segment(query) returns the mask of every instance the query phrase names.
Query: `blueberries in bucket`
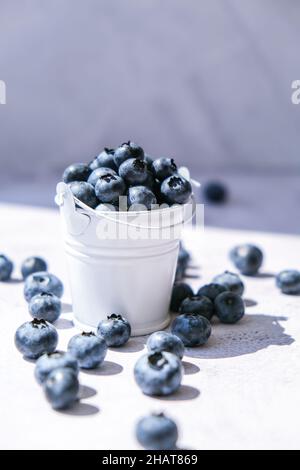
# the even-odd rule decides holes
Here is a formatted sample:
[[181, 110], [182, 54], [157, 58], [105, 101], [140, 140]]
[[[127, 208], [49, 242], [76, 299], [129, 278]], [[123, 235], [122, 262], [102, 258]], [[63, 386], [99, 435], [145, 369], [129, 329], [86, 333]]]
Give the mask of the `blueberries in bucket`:
[[139, 443], [147, 450], [171, 450], [176, 448], [176, 444], [178, 437], [178, 431], [176, 423], [162, 413], [157, 414], [153, 414], [144, 417], [139, 420], [136, 426], [136, 437]]
[[76, 163], [78, 164], [73, 164], [66, 168], [63, 174], [63, 181], [66, 183], [70, 183], [74, 181], [82, 181], [86, 182], [90, 175], [92, 171], [90, 167], [87, 165], [83, 163]]
[[100, 203], [96, 208], [95, 210], [97, 211], [104, 212], [110, 211], [114, 212], [118, 211], [118, 206], [113, 204], [105, 203]]
[[99, 366], [103, 362], [107, 352], [107, 346], [103, 337], [97, 336], [92, 332], [84, 332], [81, 334], [77, 334], [71, 338], [68, 344], [68, 350], [78, 361], [80, 367], [84, 369], [93, 369]]
[[276, 277], [276, 284], [278, 288], [282, 291], [282, 293], [290, 295], [296, 295], [300, 294], [300, 271], [294, 270], [284, 270], [279, 273]]
[[13, 263], [8, 257], [3, 254], [0, 254], [0, 282], [3, 281], [8, 281], [11, 277], [11, 275], [13, 271]]
[[187, 203], [192, 193], [192, 190], [190, 182], [186, 180], [186, 179], [179, 175], [173, 175], [164, 180], [161, 185], [161, 193], [165, 201], [169, 204], [183, 204]]
[[43, 271], [47, 271], [48, 267], [46, 261], [43, 259], [39, 257], [30, 257], [26, 259], [22, 263], [21, 267], [21, 271], [23, 278], [24, 279], [25, 279], [30, 275], [34, 273]]
[[239, 295], [243, 295], [244, 289], [244, 284], [238, 275], [234, 273], [227, 271], [225, 271], [225, 272], [214, 277], [213, 282], [214, 283], [220, 284], [226, 288], [226, 289]]
[[183, 373], [183, 368], [180, 359], [174, 354], [164, 351], [162, 352], [149, 353], [142, 356], [136, 363], [134, 369], [134, 376], [138, 385], [146, 395], [155, 395], [153, 396], [169, 395], [175, 392], [180, 386]]
[[102, 320], [99, 324], [97, 330], [97, 334], [103, 338], [109, 347], [118, 347], [123, 345], [129, 340], [131, 333], [131, 327], [128, 321], [120, 315], [112, 314], [113, 315], [107, 316], [107, 320]]
[[152, 206], [156, 204], [157, 202], [156, 198], [153, 192], [148, 188], [144, 186], [134, 186], [129, 188], [128, 195], [128, 205], [131, 210], [141, 210], [139, 209], [146, 210], [144, 209], [150, 210]]
[[[166, 208], [170, 205], [187, 203], [191, 195], [192, 191], [190, 182], [178, 174], [176, 165], [173, 159], [164, 157], [153, 160], [149, 155], [144, 153], [143, 149], [132, 141], [128, 141], [113, 149], [106, 148], [88, 164], [73, 164], [65, 170], [63, 180], [69, 185], [74, 197], [93, 209], [97, 208], [100, 204], [111, 203], [116, 206], [120, 204], [119, 211], [136, 210], [142, 211], [146, 210], [157, 209], [157, 205], [162, 205], [162, 208]], [[123, 204], [119, 201], [120, 196], [127, 196], [129, 204]], [[178, 268], [178, 279], [183, 273], [184, 269]]]
[[98, 156], [94, 158], [92, 162], [89, 165], [90, 169], [93, 171], [98, 168], [104, 167], [113, 169], [113, 170], [117, 171], [117, 166], [115, 163], [114, 158], [114, 154], [115, 150], [113, 149], [105, 148]]
[[74, 196], [88, 206], [94, 209], [99, 203], [99, 201], [96, 196], [94, 187], [89, 183], [85, 182], [76, 181], [71, 183], [70, 182], [69, 186]]
[[201, 315], [192, 313], [184, 313], [176, 317], [173, 322], [171, 328], [172, 333], [178, 336], [182, 341], [185, 346], [190, 347], [200, 346], [205, 344], [208, 340], [211, 334], [211, 326], [209, 320]]
[[51, 293], [40, 293], [31, 298], [29, 305], [29, 312], [33, 318], [43, 319], [53, 324], [59, 317], [61, 313], [61, 302], [58, 297]]
[[50, 403], [53, 409], [65, 409], [70, 407], [77, 400], [79, 391], [79, 384], [77, 375], [75, 371], [70, 368], [66, 367], [62, 367], [53, 370], [47, 377], [45, 381], [43, 386], [45, 394], [47, 399]]
[[115, 150], [114, 155], [114, 161], [117, 167], [118, 167], [126, 160], [132, 158], [138, 158], [143, 159], [144, 157], [144, 152], [142, 148], [137, 144], [131, 141], [129, 141], [124, 143]]
[[32, 359], [36, 359], [43, 354], [54, 352], [57, 346], [58, 340], [58, 335], [54, 326], [42, 319], [34, 319], [30, 322], [27, 322], [21, 325], [17, 330], [15, 334], [15, 344], [18, 350], [27, 358]]
[[177, 167], [173, 159], [163, 157], [157, 159], [153, 161], [152, 168], [155, 178], [161, 181], [176, 173], [177, 173]]
[[107, 174], [100, 177], [97, 182], [95, 187], [95, 191], [96, 195], [101, 202], [106, 203], [114, 203], [118, 202], [120, 196], [124, 194], [126, 190], [126, 186], [124, 180], [118, 175]]
[[235, 247], [231, 250], [229, 255], [231, 260], [235, 266], [242, 274], [251, 276], [256, 274], [261, 266], [263, 261], [263, 254], [260, 248], [254, 245], [250, 244], [242, 244], [244, 245], [239, 245]]
[[119, 174], [124, 180], [128, 185], [140, 185], [146, 182], [148, 178], [148, 171], [146, 162], [144, 160], [137, 158], [131, 158], [126, 160], [120, 165], [119, 170]]
[[153, 163], [153, 159], [149, 156], [151, 155], [145, 154], [144, 155], [144, 160], [146, 163], [148, 170], [152, 171], [151, 170], [153, 169], [152, 165]]
[[58, 297], [62, 297], [63, 291], [63, 285], [60, 279], [53, 274], [46, 272], [39, 272], [30, 275], [26, 278], [24, 288], [24, 295], [27, 302], [31, 301], [31, 298], [38, 294], [43, 293], [49, 293], [54, 295]]
[[91, 174], [88, 179], [88, 183], [95, 187], [96, 184], [98, 180], [101, 176], [108, 175], [116, 175], [116, 173], [113, 169], [105, 167], [102, 167], [95, 169]]

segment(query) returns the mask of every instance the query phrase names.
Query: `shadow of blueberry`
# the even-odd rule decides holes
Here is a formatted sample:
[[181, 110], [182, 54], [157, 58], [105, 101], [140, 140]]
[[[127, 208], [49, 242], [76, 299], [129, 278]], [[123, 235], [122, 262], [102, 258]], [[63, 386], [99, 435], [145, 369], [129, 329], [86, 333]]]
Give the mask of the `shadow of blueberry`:
[[121, 373], [123, 371], [123, 367], [120, 365], [114, 362], [110, 361], [104, 361], [98, 368], [94, 369], [81, 369], [81, 373], [82, 372], [89, 375], [104, 376], [116, 375]]
[[286, 321], [287, 317], [278, 317], [270, 315], [260, 314], [247, 314], [241, 321], [233, 325], [227, 325], [219, 323], [214, 323], [212, 334], [205, 346], [194, 348], [186, 348], [185, 356], [212, 359], [235, 357], [256, 352], [272, 345], [279, 346], [289, 346], [295, 341], [290, 335], [286, 334], [284, 328], [280, 323]]
[[96, 414], [101, 410], [96, 406], [78, 401], [71, 407], [67, 409], [63, 410], [58, 410], [58, 412], [63, 414], [77, 416], [88, 416]]
[[72, 304], [64, 302], [62, 302], [62, 311], [63, 315], [65, 313], [71, 313], [73, 311]]
[[184, 370], [184, 374], [186, 375], [190, 375], [195, 374], [199, 372], [200, 372], [200, 368], [196, 365], [190, 362], [184, 361], [182, 361], [182, 363]]
[[247, 299], [244, 299], [245, 306], [248, 307], [252, 307], [257, 305], [257, 302], [254, 300], [246, 298]]
[[259, 272], [255, 275], [251, 277], [262, 279], [266, 279], [273, 278], [275, 277], [275, 274], [267, 272]]
[[200, 396], [200, 391], [196, 388], [192, 386], [186, 385], [181, 385], [179, 389], [174, 393], [171, 395], [166, 396], [162, 396], [152, 397], [159, 400], [170, 401], [180, 401], [191, 400], [195, 399]]
[[59, 318], [54, 324], [54, 326], [58, 329], [69, 329], [74, 327], [73, 321], [67, 319], [61, 318]]
[[8, 280], [4, 282], [7, 284], [19, 284], [24, 282], [23, 278], [11, 278]]
[[97, 393], [95, 389], [91, 387], [84, 385], [80, 385], [79, 389], [79, 393], [78, 396], [79, 400], [87, 399], [92, 397], [96, 395]]
[[145, 346], [145, 342], [140, 336], [139, 339], [134, 338], [130, 338], [128, 342], [124, 345], [120, 347], [110, 347], [109, 349], [113, 350], [114, 351], [123, 353], [138, 352], [143, 350]]

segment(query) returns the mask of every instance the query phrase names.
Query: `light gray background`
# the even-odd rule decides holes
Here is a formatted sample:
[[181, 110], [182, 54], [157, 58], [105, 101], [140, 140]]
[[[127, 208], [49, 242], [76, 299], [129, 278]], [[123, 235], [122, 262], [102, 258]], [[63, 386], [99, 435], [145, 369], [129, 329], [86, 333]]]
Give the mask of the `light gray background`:
[[295, 0], [205, 0], [80, 0], [0, 0], [0, 78], [7, 83], [7, 105], [0, 105], [0, 200], [45, 205], [52, 205], [55, 185], [64, 167], [71, 162], [89, 160], [105, 146], [114, 146], [130, 138], [142, 144], [147, 152], [156, 156], [171, 155], [180, 163], [188, 165], [201, 182], [212, 177], [221, 177], [231, 185], [232, 201], [246, 199], [257, 216], [252, 220], [244, 205], [241, 211], [235, 205], [231, 212], [211, 210], [212, 224], [295, 232], [299, 229], [298, 217], [287, 217], [291, 207], [298, 208], [300, 197], [300, 132], [300, 107], [291, 103], [291, 81], [300, 78], [298, 43], [299, 39], [300, 3]]

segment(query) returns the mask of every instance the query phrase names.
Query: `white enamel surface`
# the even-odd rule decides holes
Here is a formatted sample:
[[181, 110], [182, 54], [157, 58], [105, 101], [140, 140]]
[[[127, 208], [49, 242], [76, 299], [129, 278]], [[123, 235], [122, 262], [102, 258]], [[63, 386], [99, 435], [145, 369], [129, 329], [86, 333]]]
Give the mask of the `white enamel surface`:
[[[91, 328], [96, 328], [100, 320], [105, 319], [109, 314], [116, 313], [124, 315], [131, 324], [133, 336], [147, 334], [166, 326], [169, 322], [168, 309], [176, 268], [179, 244], [182, 228], [181, 223], [184, 217], [184, 206], [174, 208], [140, 213], [97, 213], [89, 209], [76, 209], [70, 189], [63, 183], [58, 183], [56, 202], [58, 203], [63, 221], [63, 231], [74, 314], [76, 321]], [[121, 227], [123, 234], [114, 237], [114, 229]], [[146, 239], [145, 236], [155, 234], [155, 239]], [[128, 223], [131, 231], [126, 233]], [[170, 225], [174, 225], [174, 230], [169, 230]], [[113, 235], [107, 238], [107, 231]]]

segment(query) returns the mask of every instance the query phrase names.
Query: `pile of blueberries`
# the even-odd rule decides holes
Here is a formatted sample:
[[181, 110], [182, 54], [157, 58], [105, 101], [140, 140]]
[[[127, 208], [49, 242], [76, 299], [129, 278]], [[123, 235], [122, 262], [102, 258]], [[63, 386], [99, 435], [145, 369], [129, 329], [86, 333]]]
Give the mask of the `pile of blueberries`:
[[[180, 175], [173, 159], [164, 157], [153, 160], [144, 151], [141, 147], [133, 142], [129, 141], [124, 143], [115, 149], [106, 148], [88, 164], [82, 163], [75, 163], [66, 168], [63, 174], [63, 181], [68, 184], [74, 196], [89, 207], [101, 211], [134, 210], [146, 210], [155, 209], [162, 205], [184, 204], [189, 200], [192, 190], [190, 182]], [[125, 205], [121, 202], [125, 198]]]
[[[130, 339], [131, 329], [129, 322], [119, 314], [112, 314], [99, 323], [96, 333], [86, 331], [71, 338], [66, 352], [57, 350], [58, 334], [53, 324], [61, 314], [61, 298], [63, 294], [63, 284], [55, 275], [48, 272], [47, 264], [42, 258], [32, 257], [22, 262], [21, 271], [24, 281], [24, 294], [32, 320], [21, 325], [15, 333], [15, 343], [18, 350], [28, 359], [36, 360], [35, 373], [36, 379], [43, 389], [48, 400], [54, 409], [64, 409], [70, 407], [78, 400], [79, 386], [78, 375], [80, 369], [92, 369], [101, 366], [106, 355], [108, 347], [121, 347]], [[152, 396], [161, 396], [173, 394], [180, 386], [183, 374], [182, 359], [186, 347], [195, 347], [204, 345], [209, 339], [211, 332], [211, 320], [215, 315], [221, 323], [231, 324], [236, 323], [243, 317], [245, 309], [243, 300], [244, 284], [239, 275], [227, 271], [216, 276], [211, 283], [200, 287], [196, 294], [189, 285], [181, 281], [184, 276], [190, 260], [190, 253], [181, 245], [178, 261], [177, 276], [172, 293], [170, 310], [178, 314], [171, 325], [171, 332], [159, 331], [150, 335], [147, 341], [148, 352], [138, 359], [134, 368], [134, 376], [137, 384], [145, 394]], [[178, 438], [178, 429], [174, 421], [160, 413], [143, 417], [136, 425], [136, 437], [144, 448], [158, 450], [174, 449]], [[256, 276], [263, 262], [263, 252], [256, 246], [247, 244], [234, 247], [230, 253], [230, 259], [243, 276]], [[300, 294], [300, 272], [295, 270], [285, 270], [276, 275], [276, 284], [284, 294]], [[10, 281], [14, 265], [5, 255], [0, 255], [0, 281]]]

